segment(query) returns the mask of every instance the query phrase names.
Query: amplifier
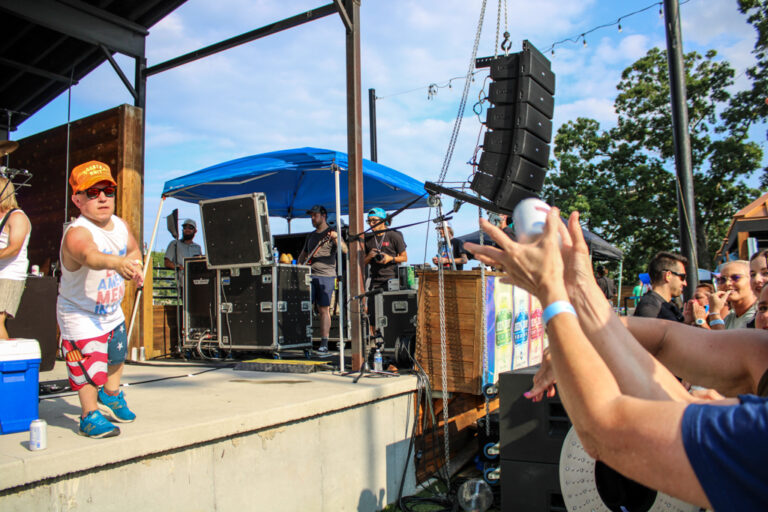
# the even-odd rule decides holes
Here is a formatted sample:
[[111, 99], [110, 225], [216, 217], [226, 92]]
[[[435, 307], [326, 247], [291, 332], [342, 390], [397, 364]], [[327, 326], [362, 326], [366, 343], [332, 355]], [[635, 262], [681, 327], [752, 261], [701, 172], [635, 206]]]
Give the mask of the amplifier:
[[27, 276], [25, 286], [15, 318], [8, 318], [6, 325], [9, 335], [15, 338], [24, 338], [37, 340], [40, 344], [41, 360], [39, 372], [51, 371], [54, 367], [59, 344], [56, 317], [56, 305], [58, 293], [58, 283], [56, 278], [51, 276]]
[[270, 231], [266, 196], [262, 193], [251, 194], [201, 201], [200, 210], [204, 241], [209, 268], [234, 268], [273, 264], [272, 241]]
[[183, 314], [183, 333], [182, 344], [184, 348], [194, 347], [200, 340], [218, 342], [218, 334], [219, 330], [218, 319], [219, 304], [218, 299], [218, 270], [208, 268], [206, 257], [185, 258]]
[[408, 290], [388, 291], [375, 295], [374, 302], [374, 326], [381, 332], [383, 339], [383, 345], [382, 350], [384, 354], [390, 354], [396, 362], [398, 367], [403, 367], [411, 361], [406, 352], [412, 356], [415, 343], [417, 315], [418, 309], [417, 290]]
[[310, 296], [310, 266], [279, 264], [228, 269], [220, 270], [220, 303], [221, 347], [231, 349], [279, 351], [283, 349], [311, 348], [312, 336], [312, 316]]

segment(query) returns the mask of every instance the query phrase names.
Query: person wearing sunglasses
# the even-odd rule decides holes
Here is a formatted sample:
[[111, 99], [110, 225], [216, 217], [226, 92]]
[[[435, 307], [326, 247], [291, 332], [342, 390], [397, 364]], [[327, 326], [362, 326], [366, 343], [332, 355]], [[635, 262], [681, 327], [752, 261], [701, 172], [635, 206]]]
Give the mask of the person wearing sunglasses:
[[648, 271], [651, 281], [651, 289], [640, 300], [635, 310], [634, 316], [665, 319], [680, 322], [684, 322], [684, 317], [678, 306], [671, 301], [683, 294], [683, 287], [687, 284], [685, 270], [686, 258], [678, 253], [666, 252], [658, 252], [650, 261]]
[[[710, 308], [709, 319], [710, 327], [717, 330], [745, 328], [754, 326], [753, 322], [757, 306], [757, 299], [751, 288], [749, 277], [750, 266], [748, 262], [743, 260], [736, 260], [722, 265], [719, 276], [715, 279], [718, 291], [710, 296]], [[731, 311], [725, 318], [721, 318], [719, 314], [720, 309], [726, 301], [730, 304]]]
[[8, 317], [13, 318], [17, 312], [25, 286], [29, 262], [27, 252], [31, 229], [31, 224], [25, 213], [20, 209], [16, 198], [14, 185], [6, 177], [0, 177], [0, 223], [0, 339], [8, 339], [9, 335], [6, 328], [6, 321]]
[[125, 281], [134, 280], [139, 287], [143, 284], [142, 256], [136, 240], [123, 220], [114, 215], [115, 209], [116, 183], [107, 164], [96, 161], [90, 161], [73, 168], [69, 180], [72, 190], [71, 200], [82, 214], [65, 229], [60, 252], [62, 273], [57, 304], [57, 319], [61, 333], [63, 354], [66, 361], [70, 385], [78, 394], [81, 406], [79, 433], [84, 436], [95, 438], [118, 436], [121, 430], [100, 413], [99, 403], [108, 408], [115, 422], [132, 422], [136, 416], [127, 406], [120, 383], [128, 342], [124, 316], [121, 305], [125, 292]]
[[170, 242], [165, 252], [164, 263], [166, 268], [178, 270], [183, 273], [185, 259], [203, 255], [201, 246], [193, 241], [196, 231], [196, 222], [192, 219], [187, 219], [182, 222], [182, 236], [180, 240], [174, 240]]

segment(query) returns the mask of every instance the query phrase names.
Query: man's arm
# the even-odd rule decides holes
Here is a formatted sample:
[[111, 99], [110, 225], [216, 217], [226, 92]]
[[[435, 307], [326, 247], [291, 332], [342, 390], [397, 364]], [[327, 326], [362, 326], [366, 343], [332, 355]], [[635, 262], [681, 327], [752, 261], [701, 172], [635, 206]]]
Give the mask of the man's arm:
[[645, 318], [623, 317], [622, 321], [643, 347], [674, 373], [692, 384], [714, 389], [726, 396], [734, 396], [745, 393], [755, 394], [760, 379], [768, 367], [768, 331], [752, 329], [739, 329], [724, 331], [711, 331], [669, 321]]
[[164, 264], [166, 268], [172, 269], [183, 268], [180, 266], [178, 266], [174, 263], [176, 258], [176, 245], [179, 241], [173, 240], [169, 244], [166, 250], [164, 260]]
[[84, 266], [94, 270], [114, 270], [127, 280], [134, 279], [141, 275], [142, 264], [136, 262], [137, 251], [131, 251], [129, 246], [128, 254], [124, 257], [100, 252], [88, 230], [81, 227], [75, 227], [67, 230], [62, 243], [62, 263], [69, 271], [75, 271]]
[[30, 223], [26, 216], [22, 213], [17, 213], [13, 212], [10, 216], [7, 221], [4, 229], [8, 231], [8, 245], [4, 248], [0, 250], [0, 258], [14, 257], [18, 255], [22, 248], [25, 239], [31, 228]]
[[[552, 317], [546, 327], [550, 342], [550, 354], [555, 375], [559, 383], [562, 401], [585, 448], [590, 454], [628, 477], [653, 488], [703, 506], [710, 506], [685, 453], [680, 426], [683, 413], [687, 404], [664, 396], [663, 389], [655, 381], [664, 375], [638, 370], [633, 376], [609, 367], [582, 329], [582, 319], [565, 312]], [[523, 245], [503, 240], [500, 232], [491, 228], [489, 223], [481, 221], [483, 227], [504, 251], [473, 245], [471, 249], [481, 261], [502, 266], [509, 276], [508, 281], [533, 293], [545, 305], [567, 300], [572, 292], [565, 287], [563, 262], [558, 246], [557, 225], [561, 225], [558, 209], [553, 208], [548, 217], [544, 236], [534, 245]], [[569, 272], [588, 273], [600, 299], [586, 322], [591, 327], [610, 307], [591, 274], [587, 256], [586, 268], [567, 266]], [[623, 392], [625, 386], [636, 390], [650, 390], [650, 399], [627, 396]], [[602, 321], [603, 328], [608, 328], [614, 336], [618, 331], [610, 321]], [[567, 231], [563, 236], [563, 246], [567, 243]], [[657, 371], [666, 372], [661, 366]]]

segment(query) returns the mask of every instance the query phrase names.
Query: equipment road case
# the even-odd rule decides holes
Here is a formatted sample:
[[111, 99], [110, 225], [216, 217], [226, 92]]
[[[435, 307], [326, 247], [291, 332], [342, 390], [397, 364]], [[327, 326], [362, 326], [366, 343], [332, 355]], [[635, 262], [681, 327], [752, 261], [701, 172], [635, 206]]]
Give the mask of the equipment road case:
[[382, 353], [391, 356], [398, 366], [403, 367], [410, 362], [409, 353], [412, 357], [415, 340], [418, 307], [417, 300], [417, 290], [409, 289], [408, 290], [388, 291], [377, 294], [374, 298], [374, 327], [380, 331], [383, 339]]
[[182, 348], [190, 348], [196, 346], [200, 341], [219, 343], [218, 332], [219, 334], [218, 270], [208, 268], [206, 257], [196, 257], [184, 259], [183, 315]]
[[221, 347], [227, 349], [279, 351], [285, 349], [312, 348], [312, 317], [310, 293], [310, 266], [278, 264], [220, 270], [220, 317]]

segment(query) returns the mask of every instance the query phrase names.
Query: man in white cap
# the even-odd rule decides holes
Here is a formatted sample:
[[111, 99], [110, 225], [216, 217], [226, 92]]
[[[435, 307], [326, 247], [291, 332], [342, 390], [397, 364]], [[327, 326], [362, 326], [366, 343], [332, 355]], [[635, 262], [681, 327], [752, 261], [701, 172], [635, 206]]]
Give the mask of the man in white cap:
[[172, 240], [166, 249], [164, 262], [167, 269], [177, 269], [183, 272], [185, 259], [200, 256], [202, 252], [201, 246], [193, 241], [196, 231], [196, 224], [194, 220], [190, 219], [185, 219], [182, 224], [182, 236], [181, 240]]

